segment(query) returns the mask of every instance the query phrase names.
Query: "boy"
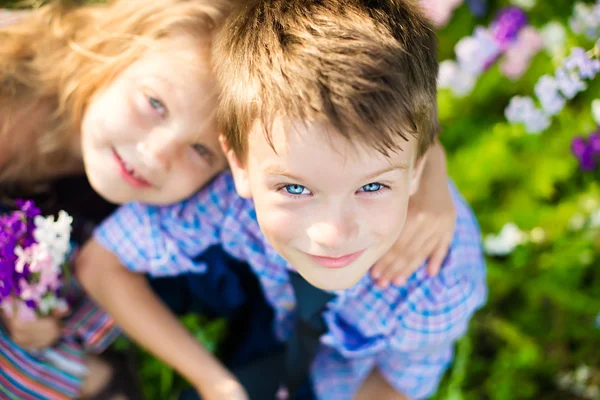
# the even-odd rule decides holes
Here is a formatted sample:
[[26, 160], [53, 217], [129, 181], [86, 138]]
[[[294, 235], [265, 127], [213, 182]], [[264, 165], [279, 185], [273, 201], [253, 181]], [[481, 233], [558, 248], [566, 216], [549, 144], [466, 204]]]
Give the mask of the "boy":
[[[336, 293], [322, 314], [327, 329], [310, 367], [310, 391], [319, 399], [378, 399], [423, 398], [432, 395], [452, 358], [454, 341], [465, 333], [471, 314], [483, 304], [486, 296], [484, 264], [477, 221], [454, 187], [450, 187], [458, 213], [452, 246], [438, 277], [429, 278], [421, 268], [400, 288], [379, 289], [366, 272], [389, 249], [400, 234], [406, 217], [409, 197], [417, 190], [424, 162], [437, 133], [436, 85], [437, 67], [434, 36], [415, 6], [405, 0], [255, 0], [244, 3], [231, 15], [215, 41], [214, 60], [221, 87], [220, 121], [223, 128], [221, 140], [231, 168], [196, 196], [173, 207], [152, 207], [136, 204], [123, 207], [96, 232], [96, 238], [82, 254], [80, 275], [88, 291], [113, 314], [122, 327], [187, 377], [206, 399], [219, 390], [206, 389], [208, 381], [220, 380], [221, 398], [246, 398], [235, 379], [194, 346], [147, 289], [136, 286], [140, 293], [135, 304], [117, 303], [117, 297], [133, 290], [131, 274], [123, 274], [123, 283], [103, 278], [101, 271], [122, 263], [131, 271], [170, 275], [205, 269], [194, 257], [211, 246], [220, 244], [232, 257], [249, 262], [275, 315], [273, 329], [283, 343], [293, 337], [296, 302], [293, 286], [296, 271], [313, 286]], [[145, 324], [154, 321], [152, 332], [143, 332], [141, 314]]]

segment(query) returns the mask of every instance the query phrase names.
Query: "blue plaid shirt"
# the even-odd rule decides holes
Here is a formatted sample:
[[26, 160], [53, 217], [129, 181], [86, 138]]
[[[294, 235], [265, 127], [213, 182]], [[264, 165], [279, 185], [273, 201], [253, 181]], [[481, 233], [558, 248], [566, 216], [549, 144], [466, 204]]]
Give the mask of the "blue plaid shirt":
[[[374, 367], [399, 392], [413, 398], [426, 398], [434, 393], [444, 372], [451, 363], [455, 341], [465, 334], [470, 319], [474, 312], [484, 304], [486, 297], [486, 275], [478, 225], [472, 212], [452, 184], [451, 189], [457, 210], [456, 228], [450, 251], [438, 276], [429, 278], [423, 266], [403, 286], [380, 289], [368, 275], [350, 289], [336, 292], [337, 297], [328, 304], [323, 314], [329, 331], [321, 338], [322, 345], [311, 367], [311, 376], [318, 399], [346, 400], [354, 397], [363, 381]], [[132, 203], [120, 208], [97, 229], [94, 236], [106, 248], [117, 255], [126, 267], [133, 271], [158, 276], [176, 275], [185, 272], [202, 273], [208, 267], [194, 259], [212, 245], [219, 244], [233, 257], [248, 262], [260, 281], [266, 297], [275, 310], [274, 330], [279, 339], [284, 340], [290, 336], [294, 319], [295, 298], [287, 273], [292, 267], [269, 245], [259, 229], [252, 201], [239, 197], [236, 193], [231, 175], [226, 171], [195, 196], [178, 204], [160, 207]]]

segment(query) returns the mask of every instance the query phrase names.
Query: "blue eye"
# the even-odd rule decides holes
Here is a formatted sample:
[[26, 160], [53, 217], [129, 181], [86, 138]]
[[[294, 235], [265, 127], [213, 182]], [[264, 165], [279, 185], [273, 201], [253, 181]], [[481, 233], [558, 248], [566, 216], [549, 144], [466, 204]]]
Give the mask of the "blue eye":
[[194, 151], [199, 155], [204, 158], [209, 158], [212, 154], [204, 145], [200, 144], [195, 144], [191, 146]]
[[159, 112], [162, 115], [166, 114], [167, 111], [165, 105], [159, 100], [153, 97], [148, 97], [148, 102], [152, 108]]
[[294, 185], [289, 185], [285, 186], [285, 189], [288, 194], [295, 195], [299, 195], [311, 193], [302, 185], [292, 184]]
[[361, 189], [361, 191], [366, 192], [376, 192], [382, 189], [383, 186], [381, 184], [377, 183], [370, 183], [366, 185], [364, 185]]

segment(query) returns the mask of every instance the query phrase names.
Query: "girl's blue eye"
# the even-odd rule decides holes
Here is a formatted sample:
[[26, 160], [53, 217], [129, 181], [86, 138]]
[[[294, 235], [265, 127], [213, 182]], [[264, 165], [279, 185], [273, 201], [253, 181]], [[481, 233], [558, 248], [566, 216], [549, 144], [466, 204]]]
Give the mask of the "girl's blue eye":
[[160, 113], [161, 115], [166, 113], [166, 108], [164, 104], [159, 100], [155, 98], [149, 96], [148, 101], [151, 107]]
[[301, 185], [293, 184], [294, 185], [289, 185], [285, 186], [285, 189], [287, 193], [293, 195], [297, 195], [308, 194], [309, 192], [305, 187]]
[[377, 183], [370, 183], [366, 185], [364, 185], [361, 189], [361, 191], [366, 192], [376, 192], [382, 189], [383, 186], [381, 184]]
[[194, 151], [199, 155], [204, 158], [207, 158], [211, 156], [212, 154], [204, 145], [200, 144], [195, 144], [191, 146]]

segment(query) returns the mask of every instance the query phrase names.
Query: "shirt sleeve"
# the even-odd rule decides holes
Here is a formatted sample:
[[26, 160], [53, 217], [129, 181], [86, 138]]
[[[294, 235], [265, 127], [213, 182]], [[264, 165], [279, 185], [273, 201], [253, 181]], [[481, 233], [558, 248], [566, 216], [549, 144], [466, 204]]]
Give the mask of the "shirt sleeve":
[[97, 354], [102, 352], [116, 340], [122, 332], [116, 324], [112, 317], [100, 308], [86, 295], [78, 281], [72, 276], [67, 286], [66, 286], [68, 297], [74, 300], [71, 305], [72, 309], [68, 317], [64, 319], [64, 322], [62, 335], [73, 338], [82, 345], [85, 351]]
[[157, 276], [172, 276], [188, 272], [203, 273], [207, 266], [202, 262], [197, 261], [197, 257], [212, 245], [219, 241], [219, 227], [226, 215], [228, 206], [236, 195], [232, 180], [226, 176], [218, 178], [202, 191], [185, 201], [169, 206], [154, 206], [138, 203], [130, 203], [121, 207], [101, 224], [94, 232], [94, 238], [106, 249], [116, 255], [125, 266], [132, 271]]
[[411, 295], [397, 310], [396, 315], [395, 333], [388, 338], [387, 347], [388, 351], [380, 352], [377, 358], [377, 367], [385, 379], [400, 392], [414, 399], [424, 399], [433, 395], [437, 389], [441, 379], [452, 361], [455, 342], [466, 334], [471, 319], [474, 313], [485, 304], [487, 295], [485, 265], [481, 248], [479, 230], [469, 215], [463, 212], [464, 217], [460, 217], [460, 209], [456, 229], [461, 231], [452, 247], [442, 269], [437, 277], [425, 279], [415, 286]]
[[121, 331], [111, 316], [98, 307], [91, 299], [85, 297], [77, 306], [69, 317], [64, 322], [63, 333], [71, 337], [76, 337], [81, 343], [86, 352], [98, 354], [102, 352], [116, 340], [121, 333]]

